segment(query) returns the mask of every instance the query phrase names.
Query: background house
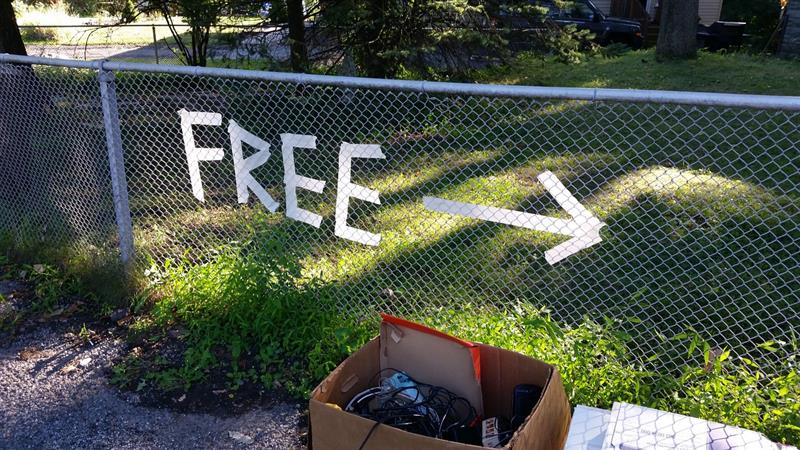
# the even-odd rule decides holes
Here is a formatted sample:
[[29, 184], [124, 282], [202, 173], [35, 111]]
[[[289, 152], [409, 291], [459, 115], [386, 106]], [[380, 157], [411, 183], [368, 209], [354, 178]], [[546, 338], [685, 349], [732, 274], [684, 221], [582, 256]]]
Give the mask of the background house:
[[[647, 17], [652, 21], [657, 18], [658, 0], [594, 0], [595, 5], [606, 14], [614, 16], [627, 17], [639, 19], [643, 19]], [[699, 7], [698, 14], [700, 18], [700, 22], [705, 25], [709, 25], [718, 20], [720, 16], [723, 0], [699, 0]]]
[[791, 57], [796, 57], [800, 56], [800, 0], [793, 0], [787, 3], [784, 14], [781, 40], [779, 46], [779, 52], [782, 56]]

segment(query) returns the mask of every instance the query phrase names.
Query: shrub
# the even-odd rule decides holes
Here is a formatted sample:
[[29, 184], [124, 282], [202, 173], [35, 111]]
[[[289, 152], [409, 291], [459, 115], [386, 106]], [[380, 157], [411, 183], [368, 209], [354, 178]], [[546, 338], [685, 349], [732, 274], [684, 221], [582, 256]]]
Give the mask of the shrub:
[[724, 0], [721, 12], [721, 20], [730, 21], [738, 21], [747, 22], [746, 33], [751, 35], [749, 43], [753, 50], [760, 51], [764, 50], [769, 43], [770, 38], [777, 28], [781, 12], [781, 0]]
[[[636, 323], [634, 318], [593, 320], [587, 319], [573, 327], [552, 320], [547, 312], [522, 304], [507, 312], [467, 305], [457, 310], [445, 308], [423, 311], [414, 319], [463, 338], [509, 349], [555, 364], [561, 372], [570, 402], [609, 409], [614, 401], [623, 401], [741, 426], [765, 433], [770, 438], [783, 443], [800, 443], [800, 378], [797, 372], [798, 342], [766, 342], [753, 351], [775, 353], [773, 368], [758, 368], [751, 359], [733, 355], [725, 349], [714, 349], [692, 330], [664, 340], [664, 352], [647, 356], [637, 352], [636, 339], [625, 331], [627, 322]], [[179, 377], [186, 387], [200, 380], [209, 367], [226, 366], [233, 390], [244, 380], [259, 381], [270, 387], [277, 380], [294, 394], [302, 397], [348, 355], [377, 333], [377, 319], [357, 319], [352, 313], [336, 314], [333, 301], [340, 287], [303, 278], [297, 260], [280, 247], [281, 239], [261, 237], [222, 251], [206, 265], [166, 264], [158, 281], [165, 296], [157, 301], [152, 315], [163, 328], [180, 322], [188, 329], [188, 347]], [[665, 361], [689, 361], [677, 368]]]
[[58, 37], [57, 33], [53, 28], [35, 27], [25, 27], [21, 29], [21, 35], [24, 42], [49, 42], [56, 41]]
[[623, 331], [624, 321], [605, 318], [599, 323], [585, 318], [582, 324], [571, 327], [553, 321], [545, 311], [519, 305], [513, 312], [497, 313], [468, 306], [458, 311], [448, 309], [429, 314], [426, 323], [461, 337], [517, 351], [548, 362], [558, 367], [572, 405], [581, 404], [609, 409], [614, 401], [623, 401], [739, 426], [762, 432], [775, 441], [793, 444], [800, 442], [800, 379], [797, 369], [798, 342], [767, 342], [753, 350], [775, 353], [775, 366], [762, 369], [747, 357], [735, 357], [725, 349], [713, 349], [695, 332], [682, 333], [667, 341], [683, 344], [688, 354], [679, 355], [695, 363], [671, 369], [657, 361], [661, 358], [669, 358], [670, 354], [639, 355], [631, 336]]
[[593, 43], [594, 35], [588, 30], [579, 30], [576, 26], [571, 24], [564, 27], [560, 27], [550, 23], [545, 32], [541, 33], [539, 38], [544, 51], [543, 56], [553, 55], [557, 61], [566, 64], [577, 64], [583, 61], [584, 57], [595, 52], [597, 46]]

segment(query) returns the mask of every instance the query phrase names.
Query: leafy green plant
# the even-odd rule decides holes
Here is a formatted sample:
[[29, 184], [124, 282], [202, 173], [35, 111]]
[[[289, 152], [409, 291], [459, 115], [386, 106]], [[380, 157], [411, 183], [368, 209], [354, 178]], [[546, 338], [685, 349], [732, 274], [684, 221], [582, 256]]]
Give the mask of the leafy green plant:
[[[445, 308], [422, 312], [414, 319], [460, 337], [517, 351], [553, 364], [559, 369], [571, 403], [610, 408], [614, 401], [629, 402], [736, 425], [763, 432], [772, 439], [786, 443], [799, 443], [800, 381], [797, 371], [798, 342], [765, 342], [753, 351], [775, 353], [775, 367], [759, 368], [751, 359], [711, 345], [694, 329], [663, 339], [663, 352], [647, 355], [637, 354], [634, 336], [625, 329], [640, 322], [636, 318], [589, 320], [571, 327], [552, 319], [548, 311], [521, 304], [506, 313], [469, 304], [457, 310]], [[280, 238], [261, 238], [221, 251], [210, 263], [199, 265], [167, 263], [157, 277], [165, 294], [155, 305], [153, 316], [161, 328], [180, 323], [189, 330], [188, 347], [182, 368], [156, 364], [161, 370], [139, 370], [138, 377], [132, 375], [142, 363], [135, 359], [116, 369], [114, 375], [140, 388], [150, 382], [162, 388], [186, 387], [202, 379], [208, 368], [223, 365], [228, 371], [228, 389], [235, 390], [246, 381], [259, 381], [269, 387], [277, 382], [296, 395], [304, 395], [344, 359], [377, 332], [377, 321], [335, 314], [331, 298], [338, 287], [303, 278], [292, 257], [281, 250]], [[677, 351], [682, 351], [683, 366], [669, 370], [665, 360], [678, 356]]]
[[27, 280], [33, 284], [36, 300], [34, 308], [39, 311], [50, 311], [60, 299], [66, 296], [73, 295], [79, 292], [79, 285], [77, 279], [69, 276], [65, 276], [61, 270], [54, 266], [43, 264], [36, 264], [34, 265], [24, 266], [24, 272]]
[[382, 3], [358, 0], [328, 3], [321, 9], [320, 22], [352, 56], [360, 71], [370, 77], [394, 77], [401, 72], [401, 67], [421, 75], [427, 74], [433, 57], [445, 66], [448, 73], [462, 73], [470, 68], [470, 56], [488, 52], [497, 56], [505, 53], [505, 42], [487, 17], [486, 7], [483, 3], [460, 0], [423, 0], [412, 2], [393, 1]]
[[192, 265], [186, 261], [176, 264], [167, 261], [159, 277], [163, 280], [164, 296], [155, 303], [152, 312], [155, 322], [163, 328], [180, 322], [188, 330], [187, 343], [183, 366], [177, 374], [186, 386], [203, 378], [206, 370], [212, 367], [226, 367], [232, 389], [246, 380], [268, 382], [281, 379], [290, 391], [300, 394], [305, 392], [350, 352], [365, 342], [369, 336], [368, 329], [354, 320], [341, 318], [334, 313], [330, 289], [313, 280], [302, 279], [297, 259], [283, 251], [278, 238], [257, 237], [252, 241], [223, 249], [209, 264]]
[[21, 30], [22, 39], [26, 42], [55, 42], [58, 38], [58, 34], [55, 29], [42, 27], [28, 27]]
[[132, 293], [143, 291], [143, 284], [140, 279], [135, 277], [120, 263], [118, 255], [114, 250], [102, 249], [80, 240], [69, 243], [56, 239], [46, 240], [26, 224], [16, 235], [0, 233], [0, 266], [7, 265], [16, 270], [5, 270], [5, 276], [10, 277], [22, 271], [26, 273], [26, 278], [36, 286], [36, 295], [42, 299], [44, 308], [49, 309], [60, 296], [79, 295], [93, 304], [91, 309], [101, 316], [127, 302]]
[[81, 327], [78, 334], [78, 337], [84, 345], [91, 342], [91, 333], [89, 329], [87, 328], [85, 322]]
[[582, 29], [578, 29], [576, 25], [571, 24], [563, 27], [549, 23], [545, 32], [541, 33], [540, 39], [545, 52], [544, 55], [550, 54], [554, 57], [556, 61], [566, 64], [580, 64], [586, 56], [594, 52], [597, 46], [593, 43], [594, 35], [588, 30]]

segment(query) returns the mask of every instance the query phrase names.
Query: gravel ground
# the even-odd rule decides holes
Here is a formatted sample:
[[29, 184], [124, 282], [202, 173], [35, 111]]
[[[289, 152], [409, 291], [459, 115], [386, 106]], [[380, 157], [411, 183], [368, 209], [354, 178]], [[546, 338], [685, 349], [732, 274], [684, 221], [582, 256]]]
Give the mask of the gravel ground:
[[[208, 414], [190, 414], [141, 406], [135, 394], [119, 392], [107, 383], [111, 362], [122, 354], [125, 344], [111, 329], [93, 337], [94, 345], [85, 343], [68, 331], [82, 324], [75, 319], [36, 324], [0, 348], [0, 449], [143, 449], [216, 448], [281, 449], [301, 447], [298, 429], [302, 414], [301, 404], [281, 403], [271, 407], [257, 407], [237, 416], [221, 417]], [[18, 283], [0, 281], [0, 294], [7, 296], [17, 288]]]

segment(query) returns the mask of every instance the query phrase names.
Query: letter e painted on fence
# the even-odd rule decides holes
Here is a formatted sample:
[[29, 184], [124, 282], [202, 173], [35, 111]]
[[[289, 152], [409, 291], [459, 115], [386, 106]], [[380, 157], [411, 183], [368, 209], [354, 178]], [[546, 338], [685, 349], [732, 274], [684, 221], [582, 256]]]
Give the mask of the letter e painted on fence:
[[[270, 212], [275, 212], [279, 205], [253, 177], [250, 172], [265, 163], [270, 156], [268, 143], [244, 129], [234, 120], [230, 120], [228, 128], [233, 156], [238, 202], [244, 204], [248, 202], [250, 189]], [[246, 158], [243, 158], [242, 141], [259, 151]]]
[[375, 145], [342, 143], [340, 148], [336, 206], [335, 211], [335, 235], [347, 239], [362, 243], [366, 245], [377, 246], [380, 242], [382, 235], [347, 226], [347, 220], [349, 205], [349, 201], [351, 197], [370, 202], [380, 205], [379, 192], [351, 182], [351, 163], [353, 158], [372, 158], [381, 159], [385, 158], [379, 145]]
[[224, 151], [220, 148], [196, 148], [192, 125], [220, 126], [222, 122], [222, 117], [220, 113], [202, 112], [191, 112], [184, 109], [179, 110], [179, 111], [186, 155], [192, 189], [194, 195], [199, 201], [204, 202], [204, 191], [199, 166], [199, 161], [217, 161], [222, 159], [224, 155]]
[[309, 224], [315, 227], [319, 228], [321, 223], [322, 217], [317, 214], [297, 206], [297, 188], [305, 189], [317, 193], [322, 193], [326, 184], [324, 181], [303, 176], [296, 173], [294, 158], [294, 148], [316, 149], [316, 136], [284, 133], [280, 135], [282, 142], [282, 153], [284, 168], [284, 177], [286, 201], [286, 213], [287, 217]]

